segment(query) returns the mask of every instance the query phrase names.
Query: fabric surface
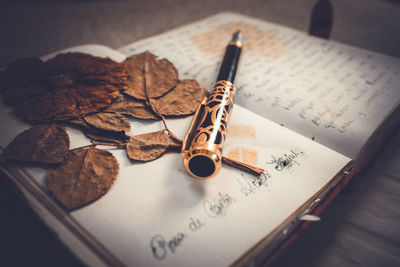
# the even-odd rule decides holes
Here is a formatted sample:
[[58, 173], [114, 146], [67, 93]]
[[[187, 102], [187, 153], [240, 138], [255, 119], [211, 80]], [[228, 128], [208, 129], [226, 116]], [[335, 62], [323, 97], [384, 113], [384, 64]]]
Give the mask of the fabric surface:
[[[258, 18], [304, 31], [308, 30], [310, 13], [315, 0], [289, 0], [285, 1], [273, 0], [201, 0], [182, 0], [98, 1], [45, 1], [12, 0], [0, 2], [0, 68], [15, 59], [26, 56], [39, 56], [72, 46], [93, 43], [103, 44], [116, 49], [133, 42], [223, 11], [231, 11]], [[358, 184], [353, 191], [350, 186], [334, 200], [322, 214], [322, 221], [314, 223], [272, 266], [400, 266], [400, 186], [400, 127], [397, 127], [390, 138], [369, 165], [359, 176]], [[0, 207], [1, 214], [5, 214], [0, 225], [0, 245], [3, 262], [6, 266], [26, 265], [52, 265], [61, 263], [76, 265], [76, 259], [62, 247], [54, 236], [42, 226], [37, 218], [21, 206], [16, 194], [4, 193], [12, 191], [12, 187], [5, 183], [0, 183], [0, 195], [3, 203]], [[334, 11], [334, 23], [331, 39], [340, 42], [398, 57], [400, 57], [400, 5], [398, 1], [355, 0], [332, 0]], [[48, 252], [56, 256], [46, 260]], [[20, 235], [23, 231], [37, 234]], [[24, 254], [26, 261], [21, 259]]]

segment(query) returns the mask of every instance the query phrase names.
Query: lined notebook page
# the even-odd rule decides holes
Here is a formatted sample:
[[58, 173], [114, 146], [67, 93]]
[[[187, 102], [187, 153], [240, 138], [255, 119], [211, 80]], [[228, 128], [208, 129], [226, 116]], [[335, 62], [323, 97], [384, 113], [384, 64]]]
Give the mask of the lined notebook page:
[[[119, 175], [111, 189], [104, 197], [84, 207], [69, 214], [107, 249], [125, 264], [141, 266], [222, 266], [231, 264], [251, 247], [278, 226], [299, 207], [329, 182], [351, 159], [344, 156], [239, 106], [235, 104], [230, 122], [229, 131], [224, 154], [261, 167], [269, 173], [265, 176], [258, 178], [230, 167], [224, 166], [216, 177], [203, 181], [195, 179], [187, 175], [180, 154], [168, 154], [157, 160], [147, 163], [139, 163], [129, 161], [124, 150], [110, 150], [118, 160], [120, 167]], [[9, 129], [0, 133], [1, 144], [4, 148], [18, 133], [29, 127], [16, 118], [10, 108], [0, 105], [0, 122]], [[139, 134], [163, 129], [162, 122], [132, 120], [132, 134]], [[84, 46], [82, 51], [99, 56], [106, 56], [119, 60], [124, 59], [122, 55], [101, 46]], [[168, 120], [168, 126], [182, 139], [188, 128], [191, 118]], [[47, 194], [44, 169], [31, 167], [26, 170], [40, 186], [42, 191]], [[89, 140], [78, 130], [68, 128], [72, 148], [89, 144]], [[78, 47], [72, 51], [80, 51]]]
[[232, 13], [222, 13], [209, 18], [145, 40], [134, 43], [120, 50], [126, 56], [148, 50], [173, 62], [177, 67], [181, 77], [196, 78], [205, 88], [210, 89], [215, 80], [225, 47], [233, 32], [240, 28], [244, 36], [244, 49], [235, 83], [239, 91], [235, 102], [260, 115], [272, 120], [354, 159], [365, 142], [392, 109], [399, 104], [400, 96], [398, 88], [400, 82], [400, 61], [384, 55], [311, 37], [304, 33], [263, 21]]

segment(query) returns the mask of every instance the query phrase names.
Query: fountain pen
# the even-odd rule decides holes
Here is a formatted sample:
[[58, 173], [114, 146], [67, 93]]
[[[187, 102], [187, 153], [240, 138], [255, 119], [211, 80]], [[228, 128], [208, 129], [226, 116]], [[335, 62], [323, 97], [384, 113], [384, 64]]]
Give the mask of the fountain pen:
[[185, 167], [189, 174], [197, 178], [202, 179], [210, 178], [218, 173], [221, 167], [222, 161], [222, 149], [225, 141], [227, 125], [233, 105], [236, 92], [234, 82], [242, 49], [243, 35], [238, 31], [233, 34], [232, 40], [227, 45], [224, 57], [221, 64], [217, 79], [210, 96], [203, 99], [196, 111], [184, 140], [181, 153], [183, 158]]

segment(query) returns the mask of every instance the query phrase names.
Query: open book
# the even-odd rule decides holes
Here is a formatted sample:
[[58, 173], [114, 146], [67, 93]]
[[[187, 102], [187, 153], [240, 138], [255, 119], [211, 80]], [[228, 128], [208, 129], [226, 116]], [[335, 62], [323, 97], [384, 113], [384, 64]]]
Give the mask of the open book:
[[[168, 58], [177, 68], [181, 78], [195, 78], [204, 88], [212, 88], [226, 44], [234, 30], [240, 29], [245, 38], [244, 50], [236, 80], [238, 92], [228, 128], [227, 138], [223, 153], [228, 156], [260, 167], [268, 171], [265, 176], [257, 177], [224, 165], [217, 177], [207, 180], [197, 180], [186, 174], [181, 154], [168, 154], [155, 161], [141, 164], [128, 161], [124, 150], [110, 150], [119, 161], [120, 169], [118, 178], [108, 193], [97, 201], [73, 212], [67, 212], [50, 196], [45, 185], [46, 171], [38, 167], [2, 166], [2, 170], [14, 180], [35, 210], [69, 248], [84, 262], [91, 265], [184, 266], [217, 266], [258, 263], [271, 255], [303, 219], [314, 219], [307, 215], [323, 201], [332, 190], [365, 164], [399, 118], [398, 106], [400, 98], [397, 87], [400, 83], [400, 61], [383, 55], [307, 36], [303, 33], [266, 22], [231, 13], [223, 13], [132, 44], [117, 51], [98, 45], [89, 45], [71, 48], [61, 52], [78, 51], [122, 61], [127, 56], [148, 50], [158, 56]], [[10, 108], [2, 104], [0, 108], [0, 122], [9, 129], [0, 133], [0, 144], [3, 149], [16, 135], [29, 127], [15, 116]], [[162, 123], [132, 120], [132, 135], [163, 129]], [[177, 136], [183, 138], [192, 118], [168, 120], [168, 125]], [[76, 130], [68, 129], [72, 148], [88, 144], [89, 140]]]

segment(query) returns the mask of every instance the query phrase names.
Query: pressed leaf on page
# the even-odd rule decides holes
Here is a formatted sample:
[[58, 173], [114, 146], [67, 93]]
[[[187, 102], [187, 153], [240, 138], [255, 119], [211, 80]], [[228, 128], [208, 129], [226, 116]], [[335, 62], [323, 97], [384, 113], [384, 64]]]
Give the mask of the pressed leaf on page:
[[35, 126], [21, 133], [17, 136], [14, 139], [5, 149], [3, 155], [4, 158], [23, 162], [46, 163], [46, 164], [59, 163], [63, 161], [65, 155], [69, 148], [69, 138], [63, 125], [51, 124]]
[[152, 111], [150, 107], [148, 107], [144, 101], [133, 99], [132, 97], [121, 95], [113, 102], [114, 103], [105, 109], [106, 112], [118, 112], [125, 115], [140, 119], [149, 119], [158, 120], [156, 114]]
[[160, 114], [166, 116], [183, 116], [193, 114], [197, 108], [203, 98], [207, 95], [207, 91], [199, 85], [197, 81], [192, 79], [186, 79], [179, 82], [174, 89], [170, 91], [162, 97], [155, 99], [149, 99], [150, 103], [155, 110]]
[[31, 123], [36, 124], [67, 120], [80, 117], [98, 111], [111, 104], [114, 100], [125, 87], [126, 76], [121, 64], [115, 62], [110, 59], [97, 57], [81, 53], [66, 53], [60, 54], [44, 63], [38, 59], [32, 58], [21, 59], [11, 63], [5, 71], [3, 95], [5, 102], [11, 105], [15, 105], [15, 112], [22, 119]]
[[57, 167], [49, 170], [47, 174], [47, 187], [58, 201], [69, 210], [78, 208], [102, 197], [111, 187], [119, 172], [119, 164], [115, 157], [108, 151], [91, 147], [88, 150], [83, 148], [69, 151], [66, 155], [65, 161]]
[[99, 130], [118, 132], [126, 132], [130, 131], [130, 123], [128, 119], [119, 113], [113, 112], [100, 112], [95, 114], [84, 117], [83, 118], [84, 121], [91, 126]]
[[165, 59], [157, 59], [155, 55], [147, 51], [143, 53], [134, 55], [129, 57], [122, 63], [127, 74], [127, 89], [124, 90], [125, 93], [139, 100], [147, 100], [150, 98], [158, 98], [170, 91], [178, 82], [178, 72], [172, 63]]
[[149, 133], [133, 136], [131, 136], [129, 141], [126, 145], [126, 149], [128, 157], [133, 160], [142, 161], [149, 161], [154, 160], [160, 157], [167, 152], [170, 141], [168, 136], [164, 130], [155, 132]]

